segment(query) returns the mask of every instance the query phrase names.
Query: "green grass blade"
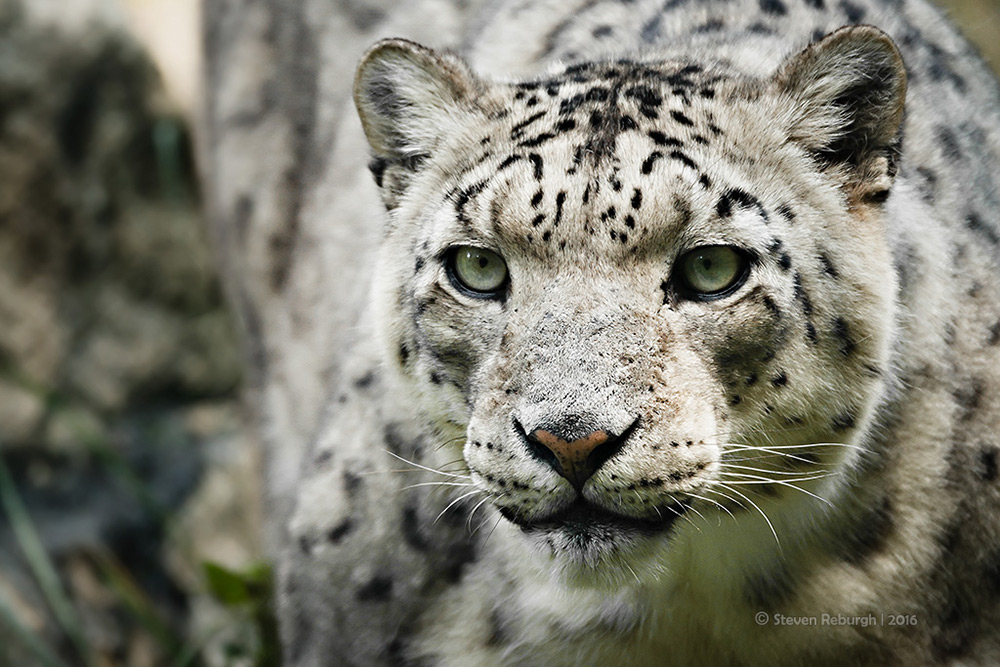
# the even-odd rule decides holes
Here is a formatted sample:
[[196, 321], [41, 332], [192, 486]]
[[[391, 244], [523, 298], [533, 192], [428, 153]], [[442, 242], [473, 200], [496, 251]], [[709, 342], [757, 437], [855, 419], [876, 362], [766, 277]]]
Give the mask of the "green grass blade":
[[67, 667], [64, 663], [54, 654], [50, 650], [36, 633], [22, 624], [2, 594], [0, 594], [0, 622], [6, 625], [35, 655], [44, 667]]
[[45, 598], [61, 627], [73, 643], [82, 661], [89, 666], [96, 666], [96, 661], [82, 629], [82, 625], [62, 585], [17, 491], [3, 457], [0, 455], [0, 505], [10, 521], [17, 542]]

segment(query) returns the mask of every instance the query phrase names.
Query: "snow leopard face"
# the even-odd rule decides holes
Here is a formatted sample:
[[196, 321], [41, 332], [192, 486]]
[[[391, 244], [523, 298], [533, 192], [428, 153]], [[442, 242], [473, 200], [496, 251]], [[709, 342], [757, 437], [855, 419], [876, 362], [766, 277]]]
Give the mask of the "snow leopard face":
[[526, 83], [481, 81], [459, 60], [399, 39], [372, 48], [359, 69], [355, 97], [374, 156], [372, 170], [391, 216], [376, 275], [378, 306], [390, 356], [442, 431], [442, 441], [457, 441], [475, 488], [540, 551], [585, 568], [652, 563], [686, 533], [705, 531], [728, 535], [781, 521], [793, 523], [837, 493], [839, 478], [852, 466], [876, 405], [885, 398], [895, 287], [883, 220], [895, 171], [906, 74], [890, 40], [871, 27], [841, 30], [789, 59], [771, 78], [758, 81], [713, 63], [617, 61], [576, 65]]

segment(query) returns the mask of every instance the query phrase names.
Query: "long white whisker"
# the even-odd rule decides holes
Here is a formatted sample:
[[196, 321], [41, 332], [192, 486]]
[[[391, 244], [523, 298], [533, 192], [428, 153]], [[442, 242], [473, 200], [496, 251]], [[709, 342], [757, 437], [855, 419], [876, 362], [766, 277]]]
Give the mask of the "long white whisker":
[[[735, 520], [736, 518], [729, 509], [719, 502], [709, 498], [692, 493], [688, 493], [692, 497], [701, 500], [705, 502], [711, 503], [724, 511], [728, 514]], [[721, 516], [720, 521], [721, 523]]]
[[408, 460], [388, 450], [384, 450], [385, 452], [403, 462], [425, 471], [449, 477], [465, 479], [469, 477], [468, 475], [462, 475], [440, 471]]
[[[850, 443], [826, 442], [817, 442], [813, 443], [805, 443], [789, 445], [767, 445], [769, 449], [779, 450], [788, 449], [799, 449], [817, 447], [842, 447], [866, 451], [864, 447]], [[759, 449], [764, 450], [764, 448], [756, 445], [744, 443], [721, 443], [720, 446], [733, 451], [738, 451], [748, 449]]]
[[[824, 479], [834, 476], [830, 473], [819, 474], [813, 475], [807, 475], [793, 479], [774, 479], [770, 477], [764, 477], [760, 475], [753, 475], [743, 472], [723, 472], [720, 478], [727, 477], [724, 481], [736, 484], [787, 484], [790, 482], [811, 482], [818, 479]], [[745, 479], [732, 479], [732, 477], [741, 477]]]
[[[730, 502], [734, 503], [745, 510], [748, 510], [745, 504], [715, 488], [716, 484], [712, 484], [714, 485], [706, 489], [707, 493], [715, 494]], [[737, 518], [730, 512], [731, 517], [732, 515], [735, 520]], [[726, 508], [720, 504], [725, 510]]]
[[460, 496], [451, 501], [435, 518], [432, 524], [436, 524], [445, 513], [455, 505], [463, 500], [480, 492], [480, 489], [475, 489]]
[[823, 476], [805, 478], [798, 480], [722, 480], [727, 486], [734, 484], [743, 485], [766, 484], [775, 484], [788, 487], [794, 489], [814, 498], [833, 508], [833, 504], [828, 500], [794, 484], [794, 482], [798, 482], [813, 481], [831, 476], [825, 475]]
[[457, 482], [424, 482], [422, 483], [417, 483], [401, 487], [400, 491], [403, 491], [421, 487], [471, 487], [475, 485], [470, 482], [461, 483]]
[[[723, 472], [733, 469], [761, 472], [775, 475], [790, 476], [801, 475], [805, 473], [799, 471], [782, 471], [739, 465], [734, 465], [727, 461], [723, 461]], [[826, 472], [833, 469], [820, 468], [817, 472]]]
[[472, 528], [471, 523], [476, 512], [482, 505], [490, 500], [491, 496], [487, 495], [478, 503], [474, 507], [470, 513], [467, 522], [467, 530], [470, 531], [470, 535], [473, 535], [475, 531]]
[[748, 497], [737, 490], [731, 487], [727, 484], [725, 484], [726, 489], [738, 495], [744, 499], [761, 514], [771, 531], [776, 541], [777, 546], [781, 551], [781, 544], [773, 525], [770, 520], [760, 507]]
[[503, 518], [502, 516], [498, 516], [497, 521], [483, 542], [484, 547], [489, 540]]

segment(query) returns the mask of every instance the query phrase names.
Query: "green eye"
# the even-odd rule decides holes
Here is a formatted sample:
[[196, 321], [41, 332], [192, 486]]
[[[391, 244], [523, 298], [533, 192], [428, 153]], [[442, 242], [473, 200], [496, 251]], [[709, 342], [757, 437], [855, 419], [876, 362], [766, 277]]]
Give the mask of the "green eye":
[[741, 284], [747, 275], [747, 261], [744, 255], [730, 246], [704, 246], [693, 250], [682, 256], [679, 262], [680, 278], [684, 288], [698, 297], [722, 296]]
[[493, 251], [471, 246], [459, 246], [451, 252], [448, 263], [451, 280], [458, 288], [473, 296], [483, 298], [495, 297], [506, 284], [508, 275], [507, 267], [502, 257]]

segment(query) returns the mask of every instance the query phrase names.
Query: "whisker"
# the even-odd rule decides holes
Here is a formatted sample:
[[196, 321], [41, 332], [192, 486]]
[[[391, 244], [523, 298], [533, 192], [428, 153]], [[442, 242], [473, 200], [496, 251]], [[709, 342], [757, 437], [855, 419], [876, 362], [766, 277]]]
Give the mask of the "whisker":
[[[730, 502], [734, 503], [745, 510], [749, 509], [746, 505], [738, 500], [727, 495], [721, 491], [716, 488], [710, 488], [705, 489], [707, 493], [715, 494]], [[735, 519], [737, 518], [730, 511], [730, 515]], [[723, 508], [728, 510], [725, 506], [720, 504]]]
[[640, 579], [637, 574], [627, 561], [623, 560], [622, 561], [622, 562], [631, 573], [635, 579], [637, 583], [641, 583]]
[[461, 475], [438, 470], [413, 462], [386, 449], [384, 451], [398, 460], [425, 471], [449, 477], [460, 478], [464, 479], [469, 477], [466, 475]]
[[776, 541], [777, 546], [781, 551], [781, 544], [773, 525], [770, 520], [760, 507], [748, 497], [737, 490], [732, 488], [727, 484], [725, 484], [726, 490], [738, 495], [744, 499], [754, 508], [760, 513], [769, 527]]
[[400, 490], [407, 490], [420, 487], [432, 486], [439, 487], [451, 486], [452, 487], [470, 487], [475, 485], [471, 482], [452, 482], [432, 481], [430, 482], [425, 482], [412, 484], [401, 488]]
[[472, 528], [471, 523], [476, 512], [482, 505], [490, 500], [491, 495], [486, 495], [480, 502], [476, 504], [470, 513], [467, 522], [467, 530], [470, 531], [470, 535], [474, 535], [475, 532]]
[[[779, 471], [771, 470], [749, 466], [733, 465], [728, 462], [723, 462], [724, 471], [730, 469], [746, 470], [766, 473], [776, 475], [791, 476], [804, 474], [802, 472], [790, 471]], [[824, 468], [817, 466], [818, 471], [830, 471], [835, 470], [832, 468]]]
[[809, 477], [796, 480], [768, 480], [763, 478], [750, 480], [722, 480], [726, 484], [752, 485], [757, 484], [775, 484], [788, 487], [797, 490], [822, 502], [832, 508], [835, 506], [828, 500], [794, 484], [796, 482], [814, 481], [833, 476], [831, 475], [822, 475]]
[[[804, 443], [789, 445], [770, 445], [766, 448], [776, 450], [793, 449], [797, 449], [817, 447], [842, 447], [855, 449], [863, 451], [868, 451], [863, 447], [850, 443], [828, 442], [815, 442], [813, 443]], [[737, 452], [746, 449], [760, 449], [766, 451], [763, 447], [755, 445], [743, 443], [723, 443], [719, 445]]]
[[445, 513], [455, 505], [463, 500], [480, 492], [477, 488], [460, 496], [459, 496], [453, 500], [437, 515], [432, 523], [432, 525], [437, 523]]
[[[730, 473], [724, 473], [719, 478], [727, 482], [747, 485], [748, 484], [785, 484], [797, 482], [806, 482], [824, 479], [833, 476], [832, 474], [820, 474], [800, 477], [800, 478], [781, 480], [743, 473], [732, 472]], [[748, 479], [735, 480], [730, 478], [734, 476]]]
[[[677, 515], [687, 521], [697, 530], [701, 532], [700, 526], [697, 525], [686, 512], [682, 512], [672, 507], [667, 507]], [[701, 519], [707, 523], [707, 518], [695, 507], [691, 505], [688, 505], [688, 510], [698, 515]]]
[[[735, 520], [736, 518], [729, 509], [719, 502], [709, 498], [692, 493], [688, 493], [691, 497], [710, 503], [718, 507], [724, 511], [728, 514]], [[720, 518], [720, 524], [721, 522], [721, 516]]]
[[499, 524], [503, 520], [502, 516], [498, 516], [497, 520], [490, 532], [484, 540], [483, 543], [484, 547], [492, 536]]

